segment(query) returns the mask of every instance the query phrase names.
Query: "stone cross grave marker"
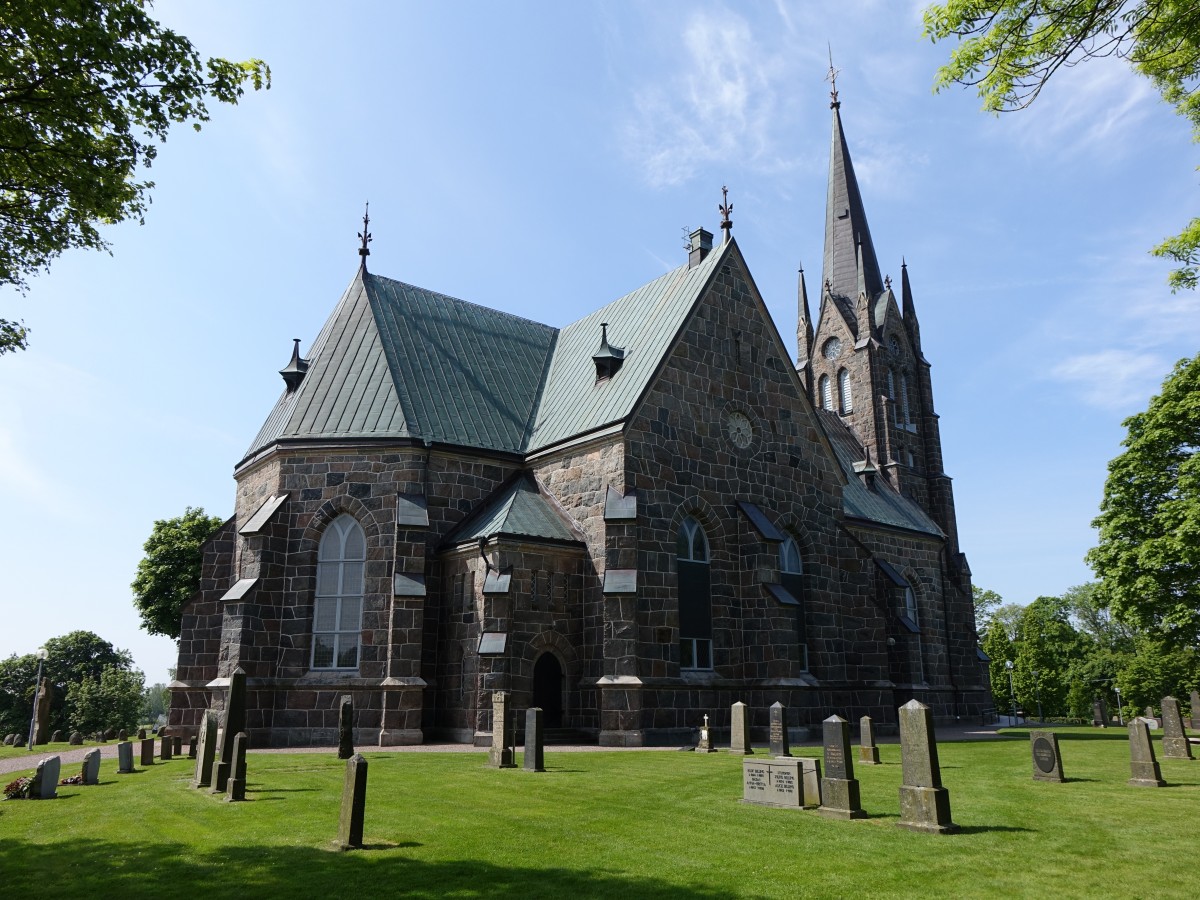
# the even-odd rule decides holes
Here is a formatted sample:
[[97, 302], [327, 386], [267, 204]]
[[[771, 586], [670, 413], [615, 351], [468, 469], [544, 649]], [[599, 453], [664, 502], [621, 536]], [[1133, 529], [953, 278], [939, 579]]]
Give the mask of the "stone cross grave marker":
[[165, 735], [160, 738], [160, 759], [167, 762], [173, 758], [173, 743], [170, 736]]
[[696, 752], [709, 753], [717, 752], [712, 743], [711, 733], [708, 722], [708, 714], [703, 715], [703, 723], [701, 728], [698, 742], [695, 748]]
[[246, 674], [239, 666], [231, 675], [225, 703], [224, 718], [218, 750], [213, 780], [212, 793], [226, 793], [233, 760], [233, 746], [235, 735], [245, 729], [246, 699], [245, 701]]
[[101, 759], [99, 749], [94, 748], [85, 754], [82, 763], [81, 773], [84, 785], [97, 785], [99, 782], [100, 764]]
[[754, 752], [751, 744], [748, 708], [744, 702], [738, 701], [731, 705], [731, 740], [730, 753], [742, 755], [750, 755]]
[[368, 764], [362, 755], [356, 753], [347, 762], [339, 820], [338, 844], [344, 850], [362, 847]]
[[55, 799], [57, 795], [57, 788], [60, 776], [61, 766], [61, 758], [56, 755], [41, 760], [37, 766], [29, 795], [33, 799]]
[[127, 774], [134, 772], [133, 753], [133, 744], [129, 741], [125, 741], [118, 744], [118, 774]]
[[1056, 733], [1036, 730], [1030, 733], [1033, 770], [1033, 780], [1061, 783], [1065, 781], [1063, 774], [1060, 752]]
[[1093, 705], [1093, 725], [1103, 728], [1107, 727], [1109, 723], [1109, 714], [1105, 700], [1102, 698], [1095, 698]]
[[769, 730], [770, 755], [774, 757], [787, 757], [791, 755], [790, 751], [786, 720], [786, 709], [781, 702], [776, 702], [770, 707]]
[[196, 760], [196, 765], [192, 784], [193, 788], [210, 787], [212, 778], [218, 726], [218, 716], [215, 711], [209, 710], [204, 713], [200, 724]]
[[1200, 691], [1192, 690], [1190, 697], [1191, 706], [1190, 717], [1192, 730], [1200, 730]]
[[1189, 741], [1184, 731], [1183, 722], [1178, 700], [1169, 696], [1162, 699], [1163, 736], [1162, 742], [1164, 758], [1179, 759], [1194, 759]]
[[544, 744], [543, 709], [536, 707], [528, 709], [526, 713], [525, 733], [523, 759], [523, 768], [527, 771], [544, 772]]
[[1154, 751], [1148, 724], [1144, 718], [1139, 717], [1130, 722], [1129, 729], [1131, 764], [1131, 777], [1127, 784], [1143, 787], [1165, 787]]
[[821, 805], [817, 811], [824, 816], [842, 819], [853, 819], [866, 818], [866, 812], [861, 808], [859, 782], [854, 778], [849, 723], [842, 717], [835, 715], [823, 721], [823, 737], [825, 774], [821, 781]]
[[227, 785], [226, 802], [245, 801], [246, 774], [246, 752], [248, 741], [247, 734], [243, 731], [235, 735], [233, 743], [233, 756], [231, 773]]
[[860, 718], [860, 734], [859, 763], [867, 765], [876, 765], [880, 764], [879, 752], [875, 742], [873, 724], [872, 720], [868, 715]]
[[150, 766], [154, 764], [154, 739], [150, 737], [143, 739], [140, 743], [140, 765], [144, 767]]
[[502, 691], [497, 691], [492, 694], [493, 704], [492, 744], [489, 752], [488, 767], [497, 768], [514, 768], [515, 734], [515, 724], [508, 712], [507, 703], [507, 694]]
[[940, 769], [930, 708], [914, 699], [899, 709], [902, 763], [902, 785], [899, 790], [901, 815], [897, 826], [910, 830], [944, 834], [957, 833], [960, 827], [952, 822], [949, 793], [941, 784]]
[[338, 759], [350, 759], [354, 754], [353, 724], [354, 714], [352, 697], [344, 694], [340, 699], [339, 705], [338, 736], [339, 743], [338, 750]]

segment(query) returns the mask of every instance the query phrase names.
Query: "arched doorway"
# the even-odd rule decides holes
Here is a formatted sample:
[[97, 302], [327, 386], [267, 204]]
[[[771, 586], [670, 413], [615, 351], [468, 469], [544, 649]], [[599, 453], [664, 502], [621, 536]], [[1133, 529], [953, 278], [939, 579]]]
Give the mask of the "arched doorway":
[[549, 652], [544, 652], [536, 660], [533, 673], [533, 704], [543, 710], [543, 721], [546, 728], [562, 728], [563, 710], [563, 686], [564, 676], [562, 667], [556, 656]]

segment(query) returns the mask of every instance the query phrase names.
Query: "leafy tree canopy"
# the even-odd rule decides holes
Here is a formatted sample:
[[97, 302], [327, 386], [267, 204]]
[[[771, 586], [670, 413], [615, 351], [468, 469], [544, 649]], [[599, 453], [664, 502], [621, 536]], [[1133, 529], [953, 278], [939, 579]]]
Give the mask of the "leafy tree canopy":
[[[0, 4], [0, 284], [25, 289], [28, 277], [68, 248], [108, 248], [96, 225], [143, 217], [154, 182], [137, 180], [137, 171], [150, 167], [172, 123], [190, 122], [197, 131], [209, 117], [205, 100], [236, 104], [248, 82], [255, 90], [270, 86], [270, 69], [259, 59], [236, 62], [214, 57], [203, 62], [189, 40], [156, 22], [149, 13], [150, 0], [25, 0]], [[0, 353], [25, 347], [26, 335], [23, 324], [0, 320]]]
[[[985, 110], [996, 112], [1027, 108], [1057, 71], [1097, 57], [1117, 57], [1128, 61], [1139, 73], [1151, 79], [1161, 96], [1192, 124], [1194, 139], [1200, 140], [1200, 94], [1195, 91], [1200, 74], [1200, 12], [1194, 4], [1175, 0], [951, 0], [929, 6], [924, 13], [925, 35], [935, 40], [959, 38], [948, 63], [936, 75], [935, 89], [940, 90], [956, 83], [977, 88]], [[1200, 279], [1200, 218], [1193, 218], [1181, 233], [1156, 246], [1151, 252], [1181, 264], [1168, 278], [1173, 289], [1194, 289]]]
[[223, 524], [221, 518], [207, 516], [202, 508], [186, 507], [184, 515], [172, 519], [156, 521], [150, 536], [144, 545], [145, 557], [139, 562], [135, 579], [131, 586], [134, 593], [134, 604], [142, 618], [142, 628], [151, 634], [161, 634], [177, 640], [180, 634], [182, 609], [187, 600], [198, 590], [201, 578], [202, 546]]
[[1002, 605], [1004, 599], [997, 593], [989, 589], [984, 589], [977, 585], [973, 585], [972, 588], [976, 626], [978, 633], [986, 633], [994, 612]]
[[1104, 583], [1104, 593], [1117, 620], [1143, 631], [1158, 632], [1172, 646], [1196, 646], [1200, 639], [1200, 454], [1200, 356], [1180, 361], [1146, 411], [1127, 418], [1123, 453], [1110, 462], [1100, 514], [1092, 523], [1099, 531], [1099, 544], [1087, 554], [1087, 561]]
[[68, 690], [68, 704], [72, 728], [86, 734], [111, 728], [132, 730], [136, 728], [143, 703], [144, 674], [140, 672], [109, 666], [104, 668], [97, 679], [89, 677], [71, 685]]

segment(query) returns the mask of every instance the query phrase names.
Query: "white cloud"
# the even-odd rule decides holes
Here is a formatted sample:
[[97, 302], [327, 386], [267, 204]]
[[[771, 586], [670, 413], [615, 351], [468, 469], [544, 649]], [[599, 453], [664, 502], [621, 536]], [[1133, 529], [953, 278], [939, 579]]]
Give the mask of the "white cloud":
[[1109, 410], [1120, 410], [1143, 405], [1147, 397], [1156, 392], [1169, 365], [1156, 354], [1123, 349], [1108, 349], [1069, 357], [1053, 367], [1052, 374], [1058, 378], [1076, 385], [1084, 401], [1090, 405]]

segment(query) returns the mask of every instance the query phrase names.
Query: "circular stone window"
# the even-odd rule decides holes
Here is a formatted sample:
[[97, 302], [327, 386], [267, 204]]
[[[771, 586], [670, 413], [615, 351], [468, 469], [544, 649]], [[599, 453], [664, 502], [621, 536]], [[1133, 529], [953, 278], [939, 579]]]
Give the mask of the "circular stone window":
[[833, 360], [839, 357], [841, 352], [841, 343], [838, 338], [834, 337], [826, 341], [823, 347], [822, 353], [826, 359]]
[[739, 449], [746, 449], [753, 440], [753, 425], [747, 416], [739, 412], [732, 412], [726, 416], [726, 428], [729, 439]]

